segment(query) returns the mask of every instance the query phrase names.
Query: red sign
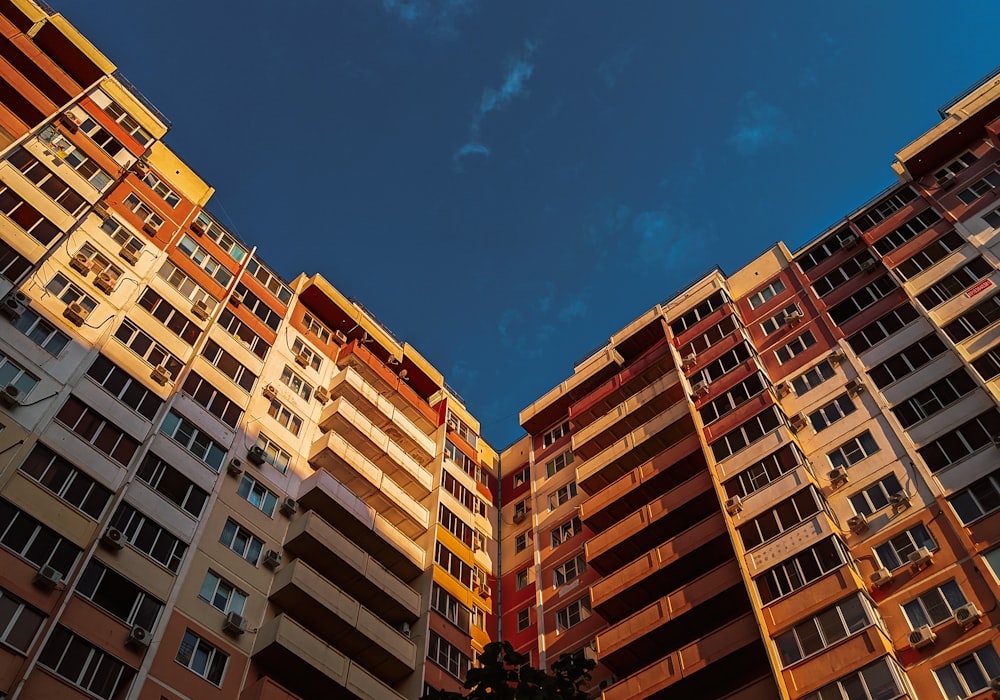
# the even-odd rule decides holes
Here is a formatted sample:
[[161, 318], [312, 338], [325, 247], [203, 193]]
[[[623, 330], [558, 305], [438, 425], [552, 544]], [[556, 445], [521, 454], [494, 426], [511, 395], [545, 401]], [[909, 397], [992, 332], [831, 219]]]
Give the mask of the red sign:
[[984, 291], [994, 286], [992, 281], [989, 279], [984, 279], [977, 283], [973, 286], [966, 290], [965, 295], [967, 298], [971, 298]]

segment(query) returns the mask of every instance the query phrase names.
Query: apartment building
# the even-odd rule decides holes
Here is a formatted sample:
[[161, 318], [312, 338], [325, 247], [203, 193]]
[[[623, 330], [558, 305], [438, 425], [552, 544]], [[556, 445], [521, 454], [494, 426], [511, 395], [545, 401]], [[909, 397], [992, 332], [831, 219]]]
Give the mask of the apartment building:
[[479, 424], [435, 368], [356, 300], [346, 297], [319, 274], [283, 281], [257, 252], [209, 213], [212, 188], [162, 141], [171, 124], [88, 41], [46, 5], [25, 0], [0, 0], [0, 697], [28, 698], [417, 698], [427, 687], [456, 689], [479, 649], [494, 638], [498, 456], [479, 435]]
[[652, 698], [804, 699], [983, 698], [1000, 693], [1000, 470], [1000, 386], [1000, 198], [1000, 86], [992, 75], [941, 109], [942, 121], [896, 155], [898, 182], [794, 253], [780, 242], [731, 275], [714, 268], [627, 325], [573, 368], [573, 374], [520, 412], [526, 437], [502, 453], [502, 634], [543, 665], [564, 652], [581, 652], [599, 660], [594, 686], [605, 700]]

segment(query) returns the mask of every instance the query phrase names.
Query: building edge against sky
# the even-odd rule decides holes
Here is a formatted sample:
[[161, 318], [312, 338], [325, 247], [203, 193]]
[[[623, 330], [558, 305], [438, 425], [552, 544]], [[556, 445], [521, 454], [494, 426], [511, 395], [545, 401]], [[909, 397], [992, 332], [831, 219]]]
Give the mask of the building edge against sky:
[[528, 435], [498, 455], [479, 437], [479, 424], [433, 366], [318, 274], [285, 282], [206, 210], [213, 189], [162, 142], [170, 123], [89, 42], [47, 6], [24, 0], [0, 0], [0, 466], [0, 691], [9, 697], [195, 698], [416, 697], [427, 687], [456, 689], [475, 655], [498, 631], [544, 665], [563, 652], [581, 652], [601, 661], [593, 683], [606, 700], [660, 697], [973, 697], [1000, 673], [997, 652], [1000, 480], [996, 470], [1000, 299], [997, 284], [999, 87], [990, 78], [942, 110], [943, 121], [897, 155], [899, 182], [794, 254], [780, 242], [732, 275], [714, 269], [626, 326], [519, 416]]

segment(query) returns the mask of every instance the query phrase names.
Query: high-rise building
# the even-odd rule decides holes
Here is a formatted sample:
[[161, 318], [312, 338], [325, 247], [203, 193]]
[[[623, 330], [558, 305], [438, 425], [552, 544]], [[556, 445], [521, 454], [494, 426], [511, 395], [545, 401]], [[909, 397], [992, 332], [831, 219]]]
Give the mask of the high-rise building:
[[479, 424], [436, 369], [357, 301], [344, 296], [320, 275], [281, 280], [253, 247], [225, 228], [206, 208], [214, 190], [162, 142], [170, 123], [93, 46], [47, 5], [26, 0], [0, 0], [0, 698], [232, 698], [270, 700], [298, 697], [417, 698], [427, 686], [455, 690], [481, 647], [495, 637], [494, 594], [497, 455], [479, 436]]
[[925, 699], [1000, 696], [1000, 469], [1000, 271], [1000, 83], [994, 74], [941, 109], [942, 122], [896, 155], [898, 182], [794, 253], [780, 242], [731, 275], [714, 268], [630, 323], [575, 366], [570, 377], [520, 412], [527, 436], [501, 453], [501, 633], [543, 665], [565, 652], [581, 652], [600, 661], [594, 681], [604, 700], [659, 698]]

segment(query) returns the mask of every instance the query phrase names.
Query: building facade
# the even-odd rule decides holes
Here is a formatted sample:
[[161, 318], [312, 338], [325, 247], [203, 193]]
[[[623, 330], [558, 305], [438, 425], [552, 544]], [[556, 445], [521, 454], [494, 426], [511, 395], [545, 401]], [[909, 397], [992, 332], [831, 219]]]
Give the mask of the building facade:
[[605, 700], [652, 698], [804, 699], [984, 698], [1000, 692], [1000, 584], [1000, 386], [1000, 188], [1000, 84], [991, 76], [941, 110], [942, 122], [896, 155], [898, 182], [794, 253], [780, 242], [731, 275], [713, 269], [626, 326], [573, 368], [573, 375], [520, 412], [525, 438], [501, 453], [502, 635], [543, 665], [566, 652], [581, 652], [600, 661], [593, 681]]
[[21, 698], [416, 698], [428, 687], [456, 689], [477, 652], [495, 636], [497, 454], [479, 437], [479, 425], [436, 368], [318, 274], [285, 281], [205, 208], [214, 190], [162, 142], [170, 124], [85, 38], [46, 5], [25, 0], [0, 0], [0, 456], [0, 697]]

